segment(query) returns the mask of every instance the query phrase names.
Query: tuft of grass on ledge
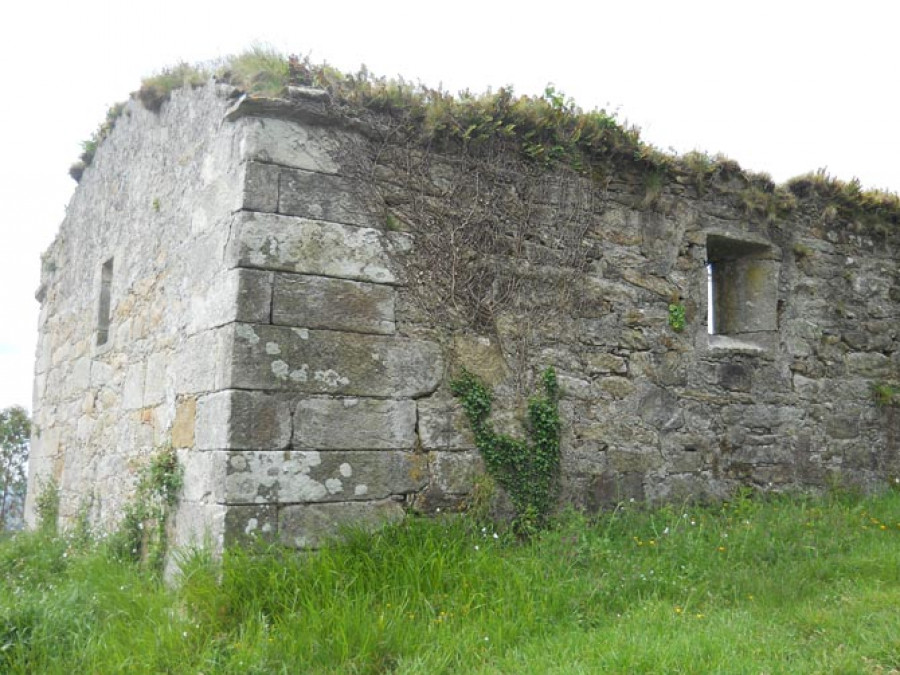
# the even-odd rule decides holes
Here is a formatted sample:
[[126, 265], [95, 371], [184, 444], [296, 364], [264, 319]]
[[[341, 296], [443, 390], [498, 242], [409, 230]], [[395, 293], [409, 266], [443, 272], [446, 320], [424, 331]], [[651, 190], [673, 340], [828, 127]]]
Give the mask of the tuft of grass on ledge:
[[826, 203], [830, 209], [830, 214], [825, 220], [841, 219], [866, 225], [875, 226], [876, 230], [889, 225], [896, 226], [900, 225], [900, 196], [894, 193], [877, 189], [864, 189], [859, 180], [855, 178], [848, 182], [829, 175], [825, 169], [823, 169], [790, 179], [784, 187], [799, 198], [817, 199]]
[[125, 102], [119, 102], [109, 107], [104, 120], [88, 140], [82, 142], [82, 152], [78, 161], [70, 165], [69, 174], [76, 182], [80, 182], [85, 169], [91, 165], [98, 147], [112, 132], [118, 120], [125, 112]]
[[237, 84], [243, 89], [255, 95], [270, 97], [276, 97], [282, 95], [291, 78], [291, 70], [289, 60], [279, 53], [267, 48], [256, 46], [242, 53], [229, 58], [218, 70], [218, 78]]
[[153, 112], [158, 112], [174, 90], [189, 87], [201, 86], [207, 82], [213, 74], [204, 65], [194, 65], [181, 62], [143, 80], [140, 89], [135, 93], [135, 97], [149, 110]]
[[747, 494], [719, 507], [671, 506], [649, 510], [627, 505], [593, 519], [569, 511], [556, 519], [555, 526], [526, 544], [461, 517], [432, 520], [414, 518], [372, 534], [348, 532], [346, 541], [305, 555], [276, 548], [228, 551], [219, 563], [199, 551], [183, 555], [181, 582], [168, 588], [136, 566], [114, 560], [102, 543], [86, 544], [29, 532], [0, 542], [0, 671], [13, 673], [124, 672], [309, 673], [686, 672], [887, 672], [900, 666], [900, 565], [900, 492], [874, 497], [757, 497]]

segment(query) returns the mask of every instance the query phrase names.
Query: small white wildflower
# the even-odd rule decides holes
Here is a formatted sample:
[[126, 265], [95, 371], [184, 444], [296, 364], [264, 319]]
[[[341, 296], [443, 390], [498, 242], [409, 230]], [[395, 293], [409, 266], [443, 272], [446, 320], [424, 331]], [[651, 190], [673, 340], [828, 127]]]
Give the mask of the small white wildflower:
[[499, 537], [497, 533], [493, 533], [493, 537], [494, 539], [498, 539]]
[[663, 535], [668, 535], [670, 531], [669, 528], [670, 527], [666, 527], [663, 532]]
[[187, 638], [188, 636], [188, 635], [187, 631], [184, 631], [183, 634], [183, 638]]
[[477, 552], [479, 550], [479, 546], [477, 545], [475, 545], [474, 548]]
[[440, 513], [441, 511], [440, 507], [439, 507], [435, 509], [436, 513]]
[[696, 521], [692, 519], [690, 522], [690, 523], [692, 526], [696, 525]]

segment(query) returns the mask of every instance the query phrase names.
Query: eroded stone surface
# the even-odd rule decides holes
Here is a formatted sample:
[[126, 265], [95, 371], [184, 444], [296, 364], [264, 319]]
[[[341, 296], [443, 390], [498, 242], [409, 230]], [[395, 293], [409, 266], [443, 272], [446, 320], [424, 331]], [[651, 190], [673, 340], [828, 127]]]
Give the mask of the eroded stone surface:
[[510, 372], [497, 340], [482, 336], [460, 335], [454, 337], [450, 350], [454, 363], [461, 365], [491, 386], [495, 386], [509, 376]]
[[244, 212], [238, 215], [235, 225], [237, 235], [230, 248], [229, 259], [231, 265], [235, 266], [310, 274], [354, 280], [390, 284], [399, 282], [389, 255], [397, 246], [378, 230], [280, 215]]
[[217, 453], [217, 462], [224, 462], [225, 487], [223, 494], [223, 502], [231, 504], [289, 504], [318, 502], [365, 501], [410, 493], [421, 489], [427, 482], [428, 472], [424, 456], [402, 451], [295, 451], [257, 452], [248, 451]]
[[399, 521], [405, 513], [399, 502], [388, 499], [369, 503], [357, 502], [341, 502], [329, 504], [307, 504], [283, 507], [279, 512], [278, 527], [279, 539], [284, 545], [300, 548], [314, 548], [339, 535], [342, 527], [349, 526], [376, 529], [384, 524]]
[[465, 452], [436, 452], [431, 454], [430, 467], [432, 477], [431, 486], [448, 495], [468, 495], [472, 490], [476, 480], [484, 471], [483, 461], [477, 451], [467, 451]]
[[271, 505], [231, 505], [226, 509], [224, 521], [224, 541], [227, 546], [244, 545], [251, 545], [260, 541], [276, 541], [278, 533], [278, 511], [276, 507]]
[[358, 181], [342, 177], [295, 169], [281, 169], [279, 177], [278, 213], [337, 223], [367, 227], [377, 226], [374, 204], [367, 198], [370, 194]]
[[267, 450], [288, 449], [291, 441], [291, 408], [287, 401], [277, 396], [259, 392], [239, 390], [226, 390], [205, 396], [198, 402], [196, 444], [197, 450], [240, 449]]
[[378, 336], [249, 324], [236, 324], [232, 333], [231, 368], [227, 381], [232, 388], [301, 392], [305, 393], [405, 398], [421, 396], [433, 392], [444, 372], [439, 346], [431, 342]]
[[394, 311], [394, 289], [388, 286], [312, 276], [275, 273], [272, 305], [272, 324], [282, 325], [379, 334], [391, 334], [395, 332]]
[[330, 174], [338, 173], [339, 167], [333, 156], [339, 151], [342, 135], [330, 129], [285, 120], [260, 117], [246, 119], [246, 129], [241, 147], [242, 159]]
[[387, 400], [355, 398], [315, 398], [301, 400], [295, 407], [293, 441], [295, 448], [323, 450], [375, 450], [398, 449], [412, 450], [415, 446], [416, 402], [411, 400]]
[[271, 274], [265, 271], [242, 269], [224, 270], [214, 278], [209, 288], [200, 289], [191, 296], [190, 322], [188, 328], [188, 333], [195, 333], [236, 321], [253, 322], [268, 322], [271, 311], [272, 281]]
[[417, 401], [419, 438], [423, 448], [427, 450], [457, 450], [474, 449], [474, 438], [467, 418], [461, 406], [457, 400], [447, 397], [429, 397]]
[[210, 502], [205, 499], [198, 501], [193, 501], [186, 499], [180, 499], [171, 526], [171, 533], [170, 545], [173, 549], [184, 550], [191, 548], [204, 549], [215, 555], [220, 555], [224, 549], [225, 543], [226, 522], [228, 507]]

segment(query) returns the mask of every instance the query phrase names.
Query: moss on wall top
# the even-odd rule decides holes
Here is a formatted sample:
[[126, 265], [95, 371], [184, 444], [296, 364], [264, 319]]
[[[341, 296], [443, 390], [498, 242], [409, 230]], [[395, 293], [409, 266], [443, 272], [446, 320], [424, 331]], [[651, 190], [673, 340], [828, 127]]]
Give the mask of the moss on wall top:
[[[782, 219], [803, 205], [815, 205], [826, 221], [842, 220], [857, 229], [884, 233], [900, 224], [900, 198], [893, 192], [863, 189], [858, 180], [846, 182], [819, 171], [794, 178], [779, 186], [766, 174], [748, 172], [728, 157], [693, 151], [680, 156], [664, 152], [641, 140], [638, 128], [624, 125], [603, 109], [585, 111], [550, 84], [540, 96], [516, 96], [510, 87], [478, 94], [467, 91], [455, 95], [417, 83], [374, 76], [363, 66], [357, 73], [343, 73], [326, 64], [313, 64], [307, 57], [287, 56], [266, 49], [254, 48], [239, 55], [203, 64], [178, 64], [144, 80], [132, 97], [157, 113], [176, 89], [203, 85], [211, 80], [234, 86], [238, 92], [265, 98], [283, 98], [292, 87], [314, 87], [325, 91], [332, 113], [376, 126], [389, 123], [393, 134], [442, 152], [493, 153], [501, 149], [512, 150], [539, 166], [565, 165], [603, 182], [616, 171], [643, 176], [645, 206], [652, 206], [667, 185], [673, 182], [692, 187], [700, 197], [725, 193], [737, 196], [749, 218], [772, 221]], [[103, 123], [84, 145], [80, 160], [70, 168], [70, 175], [78, 182], [100, 143], [111, 132], [126, 106], [122, 102], [111, 107]]]

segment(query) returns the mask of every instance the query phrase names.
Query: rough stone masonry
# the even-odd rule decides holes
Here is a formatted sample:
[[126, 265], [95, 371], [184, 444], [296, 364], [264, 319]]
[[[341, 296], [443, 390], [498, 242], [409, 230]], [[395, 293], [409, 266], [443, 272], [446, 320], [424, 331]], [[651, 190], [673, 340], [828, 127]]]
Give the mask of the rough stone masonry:
[[[872, 386], [900, 380], [900, 228], [860, 228], [829, 213], [811, 196], [786, 218], [758, 218], [740, 206], [741, 177], [722, 178], [713, 190], [674, 180], [649, 199], [645, 179], [624, 168], [599, 180], [562, 168], [537, 170], [512, 160], [491, 162], [392, 145], [389, 136], [339, 118], [316, 91], [295, 90], [292, 100], [236, 98], [232, 87], [214, 85], [177, 91], [157, 114], [132, 101], [84, 174], [56, 239], [44, 257], [27, 512], [34, 523], [36, 494], [52, 479], [59, 485], [64, 525], [86, 509], [95, 525], [112, 528], [133, 490], [136, 474], [158, 448], [172, 445], [185, 469], [185, 484], [172, 528], [175, 544], [204, 543], [219, 548], [254, 534], [309, 548], [342, 523], [396, 520], [411, 508], [426, 512], [463, 505], [483, 467], [448, 381], [464, 366], [494, 386], [499, 425], [520, 434], [523, 406], [542, 367], [553, 366], [560, 377], [563, 428], [560, 502], [593, 511], [623, 500], [723, 499], [741, 484], [774, 490], [820, 488], [833, 483], [872, 489], [900, 476], [897, 418], [873, 401]], [[684, 330], [672, 325], [669, 305], [684, 309]]]

